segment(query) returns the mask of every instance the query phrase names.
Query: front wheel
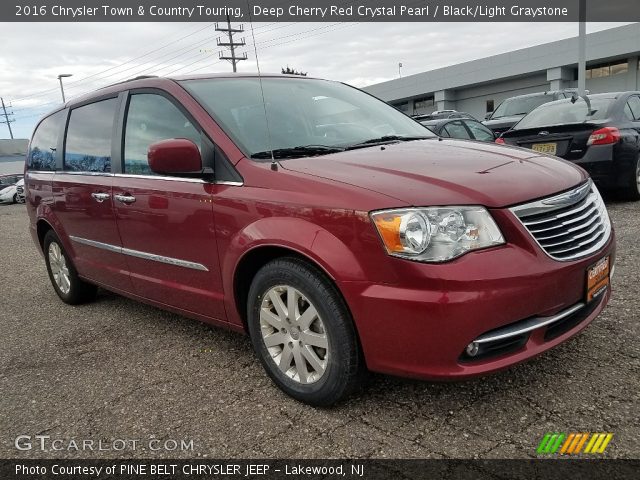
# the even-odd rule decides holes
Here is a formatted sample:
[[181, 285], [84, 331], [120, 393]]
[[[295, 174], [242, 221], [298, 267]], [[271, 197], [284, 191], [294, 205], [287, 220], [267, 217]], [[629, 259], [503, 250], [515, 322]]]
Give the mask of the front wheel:
[[250, 288], [248, 300], [248, 328], [253, 346], [263, 366], [271, 378], [284, 392], [300, 401], [317, 406], [329, 406], [344, 398], [359, 385], [365, 370], [353, 322], [344, 302], [334, 286], [321, 271], [303, 261], [293, 258], [282, 258], [268, 263], [256, 275]]
[[94, 300], [97, 292], [97, 287], [80, 279], [75, 269], [56, 234], [51, 229], [45, 235], [43, 244], [46, 263], [48, 274], [55, 291], [62, 301], [69, 304], [79, 304]]

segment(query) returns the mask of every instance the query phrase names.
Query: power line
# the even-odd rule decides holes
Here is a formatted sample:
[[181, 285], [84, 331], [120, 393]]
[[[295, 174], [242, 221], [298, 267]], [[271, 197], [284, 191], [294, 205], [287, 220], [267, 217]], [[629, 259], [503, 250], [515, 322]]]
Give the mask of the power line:
[[[278, 42], [279, 38], [266, 39], [256, 43], [258, 45], [271, 44], [260, 48], [264, 49], [288, 44], [303, 38], [308, 38], [327, 33], [330, 31], [357, 25], [353, 23], [344, 24], [334, 23], [336, 24], [324, 25], [317, 28], [288, 35], [283, 36], [280, 38], [295, 37], [285, 42]], [[156, 58], [156, 61], [177, 52], [182, 52], [167, 59], [145, 68], [141, 70], [137, 70], [128, 75], [112, 80], [115, 82], [127, 78], [145, 73], [154, 73], [159, 72], [176, 65], [177, 61], [168, 65], [163, 62], [171, 61], [188, 54], [191, 49], [210, 40], [208, 38], [171, 51], [164, 54]], [[95, 82], [121, 74], [126, 71], [138, 68], [151, 62], [148, 61], [140, 65], [136, 65], [120, 71], [96, 79]], [[206, 60], [198, 58], [193, 62], [180, 66], [163, 74], [168, 75], [187, 68], [191, 66]], [[168, 44], [151, 51], [103, 71], [104, 72], [117, 68], [138, 58], [141, 58], [170, 45]], [[31, 107], [22, 107], [16, 110], [31, 110], [59, 103], [58, 101], [50, 101], [45, 103], [35, 105]], [[301, 22], [293, 22], [286, 25], [279, 24], [273, 28], [267, 28], [259, 33], [265, 33], [285, 27], [291, 27]], [[187, 74], [212, 66], [224, 60], [223, 59], [183, 72]], [[71, 88], [79, 88], [79, 83], [86, 83], [85, 80], [91, 77], [96, 77], [100, 72], [70, 83]], [[175, 41], [177, 41], [193, 35], [211, 26], [210, 24]], [[307, 34], [312, 31], [328, 29], [328, 30], [318, 32], [312, 35]], [[199, 57], [201, 53], [187, 57], [187, 61], [191, 58]], [[84, 91], [77, 94], [78, 96], [92, 90], [92, 87]], [[38, 115], [25, 115], [18, 118], [27, 118]], [[277, 22], [261, 26], [262, 28], [270, 26]]]
[[[69, 88], [74, 88], [77, 84], [82, 83], [89, 79], [118, 68], [131, 62], [148, 56], [165, 48], [171, 46], [204, 30], [213, 25], [214, 24], [207, 24], [207, 25], [194, 31], [187, 35], [181, 37], [154, 49], [125, 61], [114, 66], [87, 76], [71, 82], [68, 82], [66, 86]], [[41, 96], [58, 90], [58, 87], [45, 90], [12, 100], [16, 102], [35, 97]], [[122, 72], [117, 72], [112, 75], [114, 75]], [[138, 67], [137, 65], [132, 68]]]
[[9, 120], [9, 115], [13, 115], [13, 112], [8, 113], [5, 106], [4, 99], [0, 96], [0, 100], [3, 111], [3, 114], [5, 118], [5, 121], [1, 121], [0, 123], [6, 123], [7, 127], [8, 127], [11, 139], [13, 139], [13, 133], [11, 127], [11, 123], [15, 121], [14, 119]]
[[219, 36], [217, 39], [217, 45], [220, 47], [228, 47], [230, 50], [230, 55], [225, 55], [223, 51], [220, 51], [219, 60], [226, 60], [231, 62], [234, 74], [237, 70], [237, 63], [243, 60], [247, 60], [247, 55], [245, 51], [241, 56], [237, 56], [235, 52], [235, 48], [245, 46], [245, 41], [243, 37], [240, 41], [234, 41], [233, 36], [234, 33], [243, 33], [244, 29], [243, 24], [236, 28], [231, 27], [230, 15], [226, 15], [226, 27], [220, 27], [217, 22], [215, 26], [215, 30], [221, 32], [226, 32], [228, 38], [228, 42], [222, 42]]

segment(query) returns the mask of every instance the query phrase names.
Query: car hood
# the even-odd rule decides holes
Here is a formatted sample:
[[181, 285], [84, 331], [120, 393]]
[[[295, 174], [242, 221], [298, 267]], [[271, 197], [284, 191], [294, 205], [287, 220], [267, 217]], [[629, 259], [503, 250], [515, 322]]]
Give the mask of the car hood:
[[430, 140], [406, 142], [358, 149], [323, 156], [284, 160], [281, 164], [284, 169], [329, 179], [374, 191], [415, 206], [469, 204], [478, 204], [490, 207], [503, 207], [550, 195], [571, 188], [588, 178], [585, 172], [569, 163], [553, 157], [539, 155], [530, 150], [477, 142], [434, 139]]

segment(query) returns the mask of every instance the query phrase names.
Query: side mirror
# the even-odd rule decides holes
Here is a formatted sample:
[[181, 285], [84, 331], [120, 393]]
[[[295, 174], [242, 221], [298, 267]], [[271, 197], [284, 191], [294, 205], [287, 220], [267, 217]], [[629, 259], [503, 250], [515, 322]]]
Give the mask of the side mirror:
[[484, 117], [486, 119], [484, 120], [489, 120], [491, 117], [493, 113], [493, 111], [489, 112], [487, 112]]
[[187, 139], [179, 138], [159, 141], [150, 145], [148, 151], [148, 161], [150, 169], [155, 173], [162, 174], [171, 174], [175, 175], [200, 173], [202, 170], [202, 162], [200, 152], [195, 143]]

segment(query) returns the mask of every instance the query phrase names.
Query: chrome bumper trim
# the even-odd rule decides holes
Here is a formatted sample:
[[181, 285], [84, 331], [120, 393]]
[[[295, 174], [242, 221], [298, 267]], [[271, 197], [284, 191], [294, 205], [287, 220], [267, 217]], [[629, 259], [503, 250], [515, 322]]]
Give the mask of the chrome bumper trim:
[[497, 329], [482, 335], [474, 340], [474, 342], [482, 344], [517, 336], [559, 321], [577, 312], [587, 305], [581, 302], [551, 317], [534, 317], [520, 321], [502, 328]]

